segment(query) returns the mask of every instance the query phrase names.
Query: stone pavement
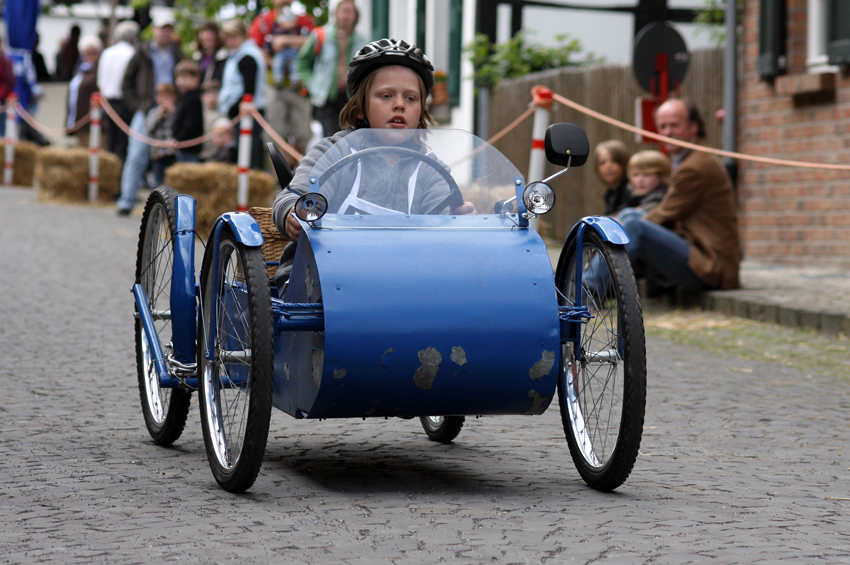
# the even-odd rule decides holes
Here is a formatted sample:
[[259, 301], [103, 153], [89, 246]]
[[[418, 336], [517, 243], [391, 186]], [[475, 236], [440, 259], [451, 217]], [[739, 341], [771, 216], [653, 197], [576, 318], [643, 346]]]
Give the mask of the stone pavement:
[[0, 189], [0, 414], [3, 424], [0, 434], [0, 563], [78, 564], [219, 563], [399, 564], [438, 563], [850, 563], [850, 466], [847, 375], [821, 374], [769, 362], [712, 353], [658, 338], [649, 338], [647, 411], [640, 457], [627, 483], [614, 493], [595, 492], [583, 484], [571, 463], [556, 404], [542, 416], [470, 418], [454, 444], [428, 443], [417, 421], [393, 419], [296, 420], [274, 410], [265, 462], [255, 485], [246, 495], [230, 495], [217, 487], [207, 466], [195, 398], [184, 435], [170, 448], [154, 446], [142, 423], [134, 361], [131, 287], [140, 217], [119, 218], [111, 208], [36, 202], [32, 189]]

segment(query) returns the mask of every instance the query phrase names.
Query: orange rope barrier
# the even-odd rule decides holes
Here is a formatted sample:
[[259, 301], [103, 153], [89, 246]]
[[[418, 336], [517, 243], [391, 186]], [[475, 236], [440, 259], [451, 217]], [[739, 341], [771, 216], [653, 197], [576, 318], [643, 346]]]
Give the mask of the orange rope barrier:
[[[103, 108], [115, 124], [128, 135], [149, 145], [164, 148], [172, 147], [178, 149], [199, 145], [212, 138], [212, 131], [202, 136], [188, 140], [173, 143], [148, 137], [132, 130], [121, 118], [104, 97], [101, 101]], [[234, 127], [239, 120], [238, 117], [230, 121], [230, 126]]]
[[45, 135], [54, 135], [58, 136], [70, 134], [80, 129], [91, 121], [91, 112], [87, 113], [70, 128], [49, 128], [43, 125], [39, 122], [18, 103], [15, 103], [15, 108], [17, 113], [23, 120], [37, 131]]
[[279, 145], [291, 156], [296, 160], [300, 162], [303, 158], [303, 155], [286, 142], [285, 140], [276, 133], [272, 127], [256, 109], [252, 108], [251, 113], [253, 117], [273, 140]]
[[696, 151], [700, 151], [720, 156], [758, 163], [816, 169], [850, 171], [850, 165], [843, 165], [823, 164], [754, 156], [723, 150], [708, 147], [678, 140], [639, 128], [599, 113], [555, 93], [552, 97], [567, 106], [588, 116], [625, 130], [650, 138]]

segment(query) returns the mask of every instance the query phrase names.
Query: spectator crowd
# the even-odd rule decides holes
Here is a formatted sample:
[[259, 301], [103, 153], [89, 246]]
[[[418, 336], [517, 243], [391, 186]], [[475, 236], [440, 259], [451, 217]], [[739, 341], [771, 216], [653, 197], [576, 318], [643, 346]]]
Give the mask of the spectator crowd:
[[[338, 117], [326, 117], [347, 100], [344, 84], [348, 61], [367, 40], [354, 30], [359, 16], [354, 0], [339, 1], [329, 24], [318, 28], [310, 14], [293, 9], [293, 0], [274, 0], [274, 7], [247, 21], [237, 18], [222, 22], [202, 20], [191, 43], [184, 45], [171, 16], [159, 14], [151, 21], [150, 41], [140, 40], [147, 35], [134, 20], [120, 21], [110, 34], [106, 25], [97, 35], [85, 35], [75, 23], [61, 43], [53, 76], [49, 74], [35, 44], [32, 53], [39, 81], [67, 81], [65, 132], [87, 148], [90, 128], [87, 121], [92, 93], [98, 92], [120, 120], [119, 124], [104, 111], [102, 146], [123, 162], [120, 194], [116, 195], [119, 215], [129, 215], [136, 203], [137, 189], [162, 183], [166, 169], [176, 162], [236, 162], [240, 106], [243, 96], [252, 95], [254, 107], [297, 152], [304, 154], [311, 141], [323, 137], [316, 129], [320, 123], [326, 136], [338, 130]], [[15, 85], [10, 62], [0, 47], [0, 104], [4, 104]], [[267, 136], [256, 121], [252, 137], [252, 168], [263, 169]], [[21, 129], [21, 140], [39, 134]], [[142, 138], [155, 138], [159, 143], [150, 146]], [[192, 143], [202, 136], [209, 139], [203, 143]]]

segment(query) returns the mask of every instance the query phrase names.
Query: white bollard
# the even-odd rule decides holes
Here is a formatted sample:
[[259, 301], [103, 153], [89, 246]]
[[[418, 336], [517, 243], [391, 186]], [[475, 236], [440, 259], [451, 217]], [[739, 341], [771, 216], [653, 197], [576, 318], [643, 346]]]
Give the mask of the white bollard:
[[252, 144], [253, 123], [254, 119], [250, 112], [253, 108], [253, 95], [247, 94], [243, 96], [240, 106], [241, 112], [237, 162], [238, 170], [237, 201], [237, 210], [243, 212], [247, 210], [249, 179], [248, 172], [250, 167]]
[[[550, 120], [550, 112], [553, 101], [553, 91], [543, 87], [536, 87], [532, 89], [533, 103], [535, 107], [532, 130], [532, 140], [527, 183], [543, 180], [545, 163], [545, 136]], [[537, 218], [533, 218], [530, 222], [533, 227], [537, 229]]]
[[18, 138], [16, 120], [16, 111], [15, 113], [17, 99], [16, 95], [13, 93], [8, 96], [6, 103], [6, 109], [5, 153], [4, 184], [7, 187], [11, 187], [13, 178], [14, 164], [14, 147]]
[[88, 198], [90, 202], [95, 202], [97, 198], [99, 186], [99, 156], [101, 133], [102, 114], [101, 101], [101, 97], [99, 93], [93, 93], [91, 97], [90, 141], [89, 146], [90, 152], [89, 173]]

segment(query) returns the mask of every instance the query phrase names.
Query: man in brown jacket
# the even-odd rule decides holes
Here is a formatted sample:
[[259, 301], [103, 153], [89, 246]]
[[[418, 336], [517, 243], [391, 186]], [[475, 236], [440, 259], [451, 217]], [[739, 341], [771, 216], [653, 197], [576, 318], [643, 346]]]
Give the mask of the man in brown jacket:
[[[645, 215], [633, 210], [624, 210], [619, 219], [631, 240], [626, 249], [632, 260], [640, 259], [678, 286], [694, 290], [738, 288], [740, 256], [737, 211], [731, 180], [718, 158], [705, 152], [687, 149], [673, 144], [664, 145], [673, 162], [673, 174], [668, 191], [659, 205]], [[670, 98], [657, 109], [655, 117], [658, 132], [671, 138], [692, 143], [699, 143], [705, 136], [703, 121], [697, 108], [687, 101]]]

